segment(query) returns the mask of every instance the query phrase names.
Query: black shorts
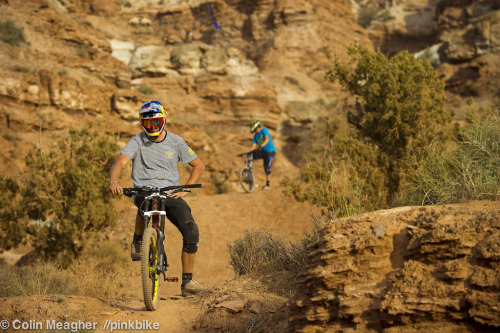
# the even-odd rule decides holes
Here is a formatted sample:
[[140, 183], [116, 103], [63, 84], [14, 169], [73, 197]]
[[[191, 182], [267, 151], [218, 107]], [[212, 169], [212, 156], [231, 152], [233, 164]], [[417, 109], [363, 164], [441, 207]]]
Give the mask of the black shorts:
[[[183, 198], [178, 198], [176, 199], [168, 197], [166, 199], [166, 216], [177, 229], [179, 230], [183, 237], [184, 250], [189, 253], [194, 253], [197, 248], [199, 240], [199, 233], [197, 225], [192, 216], [190, 207]], [[145, 197], [136, 195], [134, 198], [134, 203], [138, 208], [138, 214], [144, 215], [142, 213], [141, 207]]]
[[267, 175], [271, 174], [272, 164], [273, 161], [275, 157], [276, 152], [268, 152], [264, 151], [261, 149], [257, 149], [252, 152], [253, 158], [254, 159], [263, 159], [264, 168], [265, 172]]

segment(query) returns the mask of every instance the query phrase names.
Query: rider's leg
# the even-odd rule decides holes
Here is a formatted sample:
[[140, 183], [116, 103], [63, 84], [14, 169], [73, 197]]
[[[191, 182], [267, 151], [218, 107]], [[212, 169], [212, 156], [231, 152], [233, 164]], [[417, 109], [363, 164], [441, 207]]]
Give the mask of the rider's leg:
[[274, 157], [274, 153], [270, 152], [264, 152], [264, 159], [263, 163], [264, 169], [266, 176], [266, 185], [261, 189], [269, 189], [270, 187], [271, 174], [272, 164]]
[[181, 258], [183, 273], [193, 273], [196, 254], [197, 253], [188, 253], [183, 250], [182, 253]]
[[191, 210], [187, 203], [181, 198], [175, 199], [167, 198], [166, 208], [167, 217], [178, 229], [181, 233], [183, 237], [183, 246], [181, 258], [183, 272], [181, 290], [183, 294], [195, 294], [207, 289], [193, 280], [193, 275], [196, 253], [198, 249], [199, 235], [198, 228], [191, 214]]
[[139, 211], [136, 216], [135, 225], [135, 229], [134, 233], [137, 235], [142, 235], [144, 231], [144, 218], [140, 215]]

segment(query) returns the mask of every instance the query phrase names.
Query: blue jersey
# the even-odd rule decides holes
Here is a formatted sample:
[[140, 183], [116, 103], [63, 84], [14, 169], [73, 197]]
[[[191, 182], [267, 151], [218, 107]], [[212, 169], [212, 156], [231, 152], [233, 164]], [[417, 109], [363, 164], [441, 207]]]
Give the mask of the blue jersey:
[[260, 132], [254, 135], [253, 139], [253, 143], [258, 145], [261, 146], [265, 140], [265, 136], [269, 136], [269, 140], [267, 144], [263, 147], [262, 146], [263, 151], [268, 152], [275, 152], [276, 150], [274, 145], [270, 134], [268, 129], [266, 128], [261, 128]]

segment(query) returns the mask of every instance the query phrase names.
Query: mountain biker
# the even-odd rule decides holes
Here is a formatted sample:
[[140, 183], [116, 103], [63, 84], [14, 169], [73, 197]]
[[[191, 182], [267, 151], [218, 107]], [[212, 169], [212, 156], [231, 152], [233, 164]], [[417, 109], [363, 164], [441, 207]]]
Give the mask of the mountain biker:
[[[123, 149], [115, 161], [110, 172], [110, 191], [115, 195], [123, 195], [123, 188], [117, 183], [122, 169], [129, 161], [132, 161], [132, 168], [131, 177], [134, 187], [163, 187], [179, 185], [179, 174], [177, 163], [188, 164], [192, 167], [190, 175], [186, 184], [194, 184], [199, 180], [205, 168], [204, 164], [200, 159], [181, 137], [165, 130], [166, 110], [162, 103], [152, 100], [143, 104], [140, 109], [139, 116], [143, 131], [131, 139]], [[166, 209], [167, 217], [177, 228], [183, 236], [183, 244], [181, 260], [183, 269], [181, 290], [182, 294], [195, 294], [207, 289], [193, 279], [193, 272], [196, 253], [198, 249], [199, 235], [198, 227], [191, 214], [191, 209], [183, 198], [188, 192], [179, 192], [168, 195]], [[140, 252], [144, 227], [144, 220], [141, 214], [141, 205], [144, 200], [144, 196], [135, 195], [134, 202], [138, 209], [136, 217], [134, 237], [131, 246], [131, 256], [133, 261], [140, 260]]]
[[253, 137], [253, 144], [251, 150], [252, 155], [254, 159], [263, 159], [263, 164], [266, 175], [266, 184], [260, 189], [265, 190], [269, 190], [270, 188], [271, 171], [272, 165], [276, 152], [274, 144], [268, 129], [261, 126], [261, 122], [258, 120], [253, 120], [247, 124], [250, 128], [250, 133], [255, 133]]

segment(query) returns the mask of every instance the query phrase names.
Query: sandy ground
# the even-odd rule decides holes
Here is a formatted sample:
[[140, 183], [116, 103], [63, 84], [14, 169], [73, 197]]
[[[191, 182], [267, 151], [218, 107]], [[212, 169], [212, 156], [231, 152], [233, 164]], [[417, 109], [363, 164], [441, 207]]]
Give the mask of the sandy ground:
[[[124, 268], [130, 273], [123, 282], [126, 287], [126, 296], [122, 299], [102, 299], [93, 297], [54, 295], [13, 297], [0, 300], [0, 319], [7, 320], [10, 325], [6, 332], [34, 331], [32, 326], [26, 326], [27, 329], [12, 329], [13, 321], [18, 320], [27, 325], [41, 322], [38, 331], [49, 332], [46, 320], [71, 323], [81, 321], [95, 324], [90, 331], [101, 332], [118, 331], [112, 325], [126, 324], [139, 322], [145, 325], [157, 323], [160, 332], [221, 331], [220, 323], [233, 310], [215, 311], [216, 304], [235, 300], [249, 304], [267, 304], [270, 297], [275, 299], [273, 303], [277, 306], [286, 300], [265, 293], [264, 289], [255, 286], [255, 281], [237, 279], [229, 264], [228, 244], [242, 236], [244, 230], [264, 227], [286, 239], [293, 240], [299, 238], [303, 232], [311, 229], [313, 222], [311, 215], [319, 216], [319, 208], [306, 203], [298, 203], [282, 194], [281, 190], [277, 188], [269, 191], [257, 190], [253, 193], [234, 192], [210, 196], [193, 193], [186, 197], [200, 230], [200, 241], [194, 276], [197, 281], [210, 288], [210, 293], [192, 298], [184, 298], [180, 296], [180, 282], [172, 283], [162, 282], [161, 299], [159, 309], [153, 312], [147, 311], [143, 304], [139, 262], [130, 262]], [[124, 251], [128, 256], [136, 209], [129, 198], [123, 197], [118, 202], [118, 223], [111, 237], [122, 245]], [[173, 225], [166, 224], [167, 245], [166, 250], [170, 268], [167, 275], [181, 277], [180, 253], [183, 239]], [[26, 249], [17, 249], [3, 255], [9, 263], [13, 263]]]

